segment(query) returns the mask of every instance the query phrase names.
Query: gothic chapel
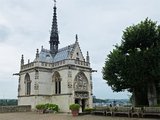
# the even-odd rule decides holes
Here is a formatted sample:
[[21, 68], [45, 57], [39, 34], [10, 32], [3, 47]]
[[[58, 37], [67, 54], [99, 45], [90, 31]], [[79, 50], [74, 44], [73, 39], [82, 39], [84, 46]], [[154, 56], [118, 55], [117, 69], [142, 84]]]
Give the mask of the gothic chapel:
[[50, 49], [48, 50], [42, 47], [40, 51], [37, 49], [35, 58], [33, 62], [24, 63], [24, 56], [22, 55], [21, 61], [21, 65], [19, 74], [18, 97], [18, 105], [31, 105], [33, 110], [37, 104], [41, 104], [50, 103], [57, 104], [59, 107], [61, 112], [69, 112], [69, 105], [73, 103], [77, 103], [81, 105], [82, 112], [86, 107], [92, 107], [92, 70], [90, 66], [90, 61], [88, 51], [85, 59], [82, 53], [78, 41], [78, 37], [76, 34], [76, 39], [74, 43], [63, 48], [58, 48], [59, 43], [59, 39], [57, 23], [56, 2], [53, 9], [54, 10], [53, 17], [52, 25], [49, 44], [50, 44]]

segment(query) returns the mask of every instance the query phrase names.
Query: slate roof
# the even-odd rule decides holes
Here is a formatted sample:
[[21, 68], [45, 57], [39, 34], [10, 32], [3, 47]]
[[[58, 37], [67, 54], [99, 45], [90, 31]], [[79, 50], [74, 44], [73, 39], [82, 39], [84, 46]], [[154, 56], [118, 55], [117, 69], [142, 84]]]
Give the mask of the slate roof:
[[66, 47], [59, 49], [57, 54], [54, 56], [53, 61], [54, 62], [55, 62], [67, 59], [69, 58], [69, 55], [72, 51], [75, 45], [76, 44], [71, 44], [73, 45], [70, 45]]
[[[52, 63], [53, 62], [53, 58], [49, 50], [42, 48], [40, 54], [39, 52], [39, 56], [37, 60], [43, 62], [47, 62]], [[36, 60], [36, 59], [35, 58], [35, 60]]]
[[38, 59], [33, 60], [36, 61], [37, 60], [43, 62], [47, 62], [51, 63], [56, 62], [70, 58], [69, 57], [69, 55], [73, 50], [75, 46], [75, 44], [71, 44], [73, 45], [70, 45], [66, 47], [59, 49], [57, 54], [53, 56], [50, 52], [51, 51], [43, 48], [42, 47], [40, 54], [39, 52], [39, 56]]

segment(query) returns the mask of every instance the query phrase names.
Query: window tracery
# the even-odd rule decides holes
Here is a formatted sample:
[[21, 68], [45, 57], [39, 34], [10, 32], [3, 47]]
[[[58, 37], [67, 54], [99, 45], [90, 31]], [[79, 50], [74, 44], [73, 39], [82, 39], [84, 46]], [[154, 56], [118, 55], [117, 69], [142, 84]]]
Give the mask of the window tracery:
[[25, 89], [26, 93], [25, 91], [26, 95], [30, 95], [31, 93], [31, 82], [29, 74], [27, 73], [25, 76]]
[[55, 72], [53, 76], [53, 82], [55, 82], [55, 94], [61, 94], [61, 81], [60, 74], [57, 72]]

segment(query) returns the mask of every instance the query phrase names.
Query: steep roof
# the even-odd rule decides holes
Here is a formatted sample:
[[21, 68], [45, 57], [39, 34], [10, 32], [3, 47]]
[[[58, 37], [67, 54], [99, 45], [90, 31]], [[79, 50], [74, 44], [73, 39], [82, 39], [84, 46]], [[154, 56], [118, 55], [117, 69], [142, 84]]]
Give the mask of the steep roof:
[[68, 59], [70, 54], [74, 48], [75, 46], [75, 44], [71, 44], [73, 45], [70, 45], [66, 47], [59, 49], [57, 54], [54, 56], [53, 61], [54, 62], [60, 61], [63, 60]]
[[61, 61], [67, 59], [69, 59], [70, 55], [74, 48], [76, 43], [73, 44], [65, 47], [64, 47], [58, 50], [57, 54], [54, 56], [52, 56], [51, 52], [49, 52], [51, 51], [43, 48], [42, 48], [39, 54], [39, 57], [34, 60], [35, 61], [47, 62], [51, 63]]
[[47, 62], [52, 63], [53, 62], [53, 58], [49, 50], [42, 48], [40, 54], [39, 52], [39, 56], [36, 60], [35, 58], [35, 61]]

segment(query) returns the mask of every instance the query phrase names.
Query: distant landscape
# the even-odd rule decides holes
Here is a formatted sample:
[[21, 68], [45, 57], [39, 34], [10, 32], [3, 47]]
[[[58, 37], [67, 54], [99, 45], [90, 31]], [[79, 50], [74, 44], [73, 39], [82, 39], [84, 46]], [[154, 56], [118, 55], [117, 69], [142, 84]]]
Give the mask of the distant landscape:
[[[130, 106], [131, 104], [129, 100], [130, 99], [102, 99], [94, 97], [93, 96], [93, 100], [94, 106], [110, 106], [108, 105], [117, 106]], [[0, 99], [0, 106], [5, 106], [18, 105], [18, 100], [16, 99]]]
[[93, 102], [94, 106], [131, 106], [131, 103], [129, 99], [102, 99], [94, 97], [93, 98]]
[[0, 106], [7, 106], [18, 105], [18, 100], [16, 99], [0, 99]]

